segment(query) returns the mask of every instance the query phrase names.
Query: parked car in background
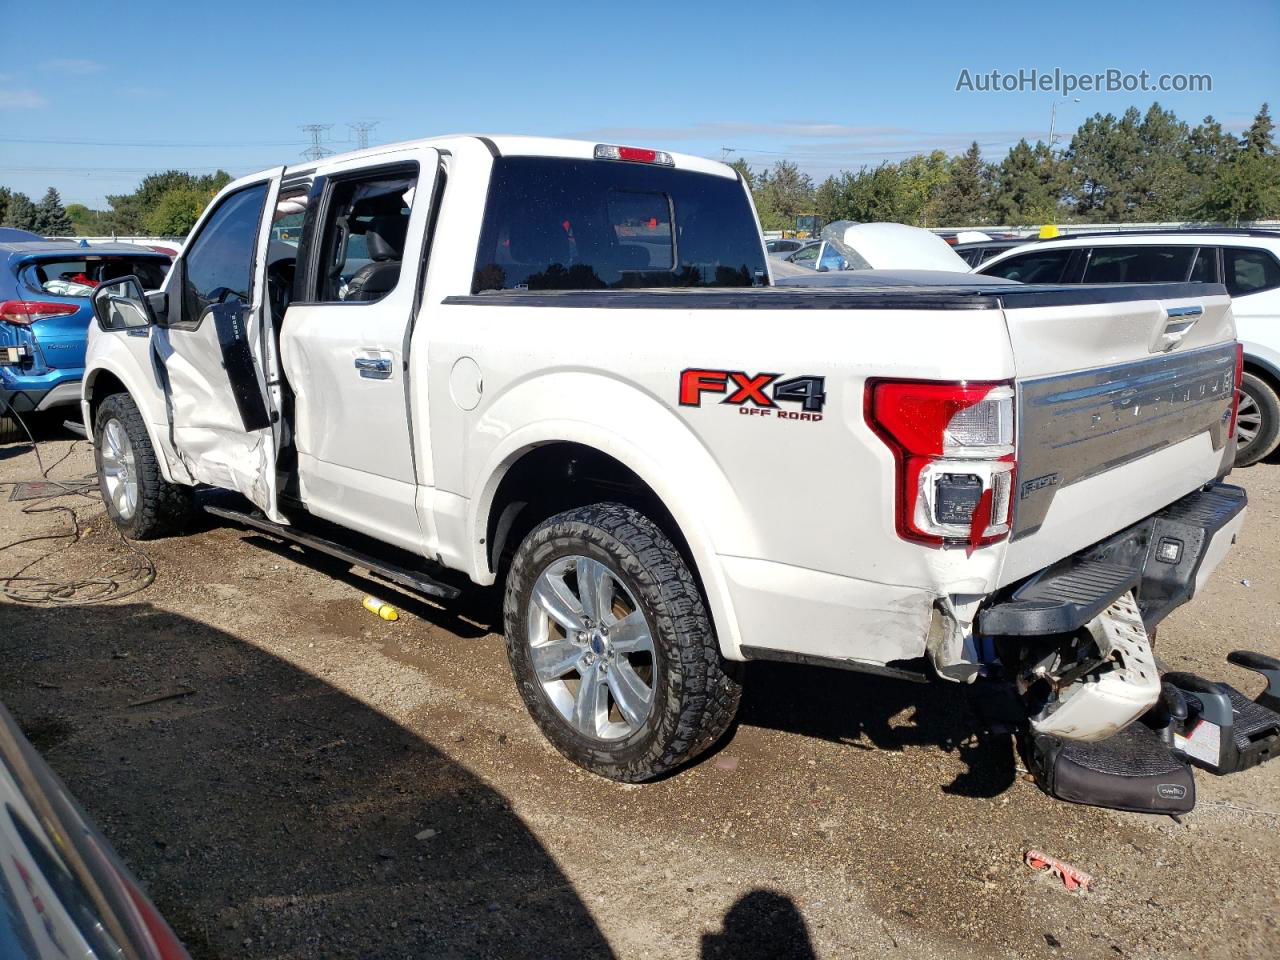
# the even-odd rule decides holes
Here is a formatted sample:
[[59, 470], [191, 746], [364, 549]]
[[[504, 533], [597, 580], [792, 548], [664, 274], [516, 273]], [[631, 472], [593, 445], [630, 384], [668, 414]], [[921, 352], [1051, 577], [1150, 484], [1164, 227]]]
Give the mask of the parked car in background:
[[38, 241], [42, 239], [39, 235], [28, 231], [15, 228], [5, 227], [0, 227], [0, 243], [32, 241]]
[[849, 221], [836, 221], [824, 227], [820, 242], [772, 263], [775, 277], [812, 277], [813, 273], [873, 270], [914, 270], [968, 273], [970, 267], [953, 250], [945, 240], [930, 231], [897, 223], [857, 223]]
[[784, 256], [793, 253], [809, 243], [809, 240], [788, 238], [766, 239], [766, 252], [772, 256]]
[[17, 726], [12, 716], [0, 705], [0, 958], [7, 960], [188, 960], [188, 953], [107, 842]]
[[982, 241], [956, 243], [951, 249], [971, 267], [976, 267], [998, 255], [1014, 248], [1024, 246], [1033, 241], [1026, 238], [1015, 238], [1011, 239], [990, 239]]
[[82, 244], [65, 240], [36, 240], [0, 241], [0, 443], [24, 435], [13, 416], [65, 406], [74, 413], [79, 404], [88, 326], [94, 316], [89, 297], [101, 282], [136, 274], [149, 289], [159, 288], [171, 262], [170, 256], [141, 246], [125, 244]]
[[1259, 461], [1280, 446], [1280, 231], [1215, 229], [1209, 230], [1122, 232], [1111, 234], [1090, 234], [1023, 245], [981, 264], [974, 272], [1031, 283], [1137, 283], [1186, 281], [1224, 284], [1231, 297], [1237, 332], [1244, 349], [1244, 371], [1238, 428], [1239, 442], [1236, 465], [1243, 466]]

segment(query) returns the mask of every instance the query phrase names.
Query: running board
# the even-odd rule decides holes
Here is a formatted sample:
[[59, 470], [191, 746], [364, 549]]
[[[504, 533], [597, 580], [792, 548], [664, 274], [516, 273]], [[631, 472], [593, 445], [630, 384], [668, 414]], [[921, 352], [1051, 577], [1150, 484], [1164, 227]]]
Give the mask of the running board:
[[[746, 660], [763, 660], [839, 669], [870, 674], [917, 683], [929, 683], [929, 678], [922, 661], [897, 661], [910, 664], [912, 667], [900, 667], [870, 663], [844, 658], [833, 658], [762, 647], [743, 645], [739, 648]], [[910, 668], [918, 665], [918, 669]]]
[[461, 593], [460, 589], [398, 564], [392, 563], [296, 528], [275, 523], [258, 512], [248, 512], [212, 505], [205, 505], [204, 509], [212, 515], [231, 522], [253, 528], [367, 569], [378, 576], [422, 594], [443, 599], [454, 599]]

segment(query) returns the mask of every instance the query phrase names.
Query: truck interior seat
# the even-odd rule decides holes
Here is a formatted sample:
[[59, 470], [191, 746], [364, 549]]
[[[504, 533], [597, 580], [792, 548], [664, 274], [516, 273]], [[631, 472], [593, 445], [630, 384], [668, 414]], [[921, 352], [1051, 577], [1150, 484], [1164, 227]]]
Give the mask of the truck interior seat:
[[349, 282], [345, 299], [349, 301], [366, 301], [378, 299], [390, 292], [396, 285], [400, 272], [408, 221], [407, 215], [379, 216], [370, 221], [365, 233], [368, 252], [373, 262], [361, 268], [354, 274]]

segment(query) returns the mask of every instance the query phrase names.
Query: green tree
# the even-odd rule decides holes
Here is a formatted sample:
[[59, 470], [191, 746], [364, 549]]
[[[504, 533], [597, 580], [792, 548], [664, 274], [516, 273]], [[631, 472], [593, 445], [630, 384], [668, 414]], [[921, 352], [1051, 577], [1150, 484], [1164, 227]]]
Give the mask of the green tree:
[[168, 190], [159, 198], [155, 205], [143, 218], [142, 227], [147, 234], [155, 236], [185, 236], [192, 228], [202, 212], [214, 195], [214, 191], [193, 187], [180, 187]]
[[74, 203], [66, 205], [66, 212], [76, 235], [81, 236], [98, 236], [110, 231], [105, 230], [103, 223], [104, 212], [92, 209], [83, 204]]
[[1076, 212], [1086, 219], [1101, 221], [1120, 221], [1129, 219], [1132, 202], [1129, 186], [1133, 171], [1138, 167], [1141, 150], [1139, 129], [1141, 118], [1137, 109], [1130, 107], [1119, 119], [1111, 114], [1096, 114], [1081, 125], [1072, 139], [1063, 159], [1069, 171], [1067, 190]]
[[106, 225], [114, 232], [124, 234], [136, 234], [145, 231], [144, 220], [149, 213], [156, 209], [162, 197], [169, 191], [175, 189], [196, 189], [214, 193], [231, 181], [230, 175], [220, 170], [211, 175], [198, 176], [182, 171], [170, 170], [145, 177], [132, 194], [110, 195], [106, 197], [112, 208], [106, 216]]
[[996, 219], [1002, 223], [1021, 225], [1051, 223], [1057, 220], [1063, 183], [1057, 160], [1042, 141], [1038, 141], [1033, 148], [1024, 138], [1012, 148], [996, 172], [993, 206]]
[[43, 236], [62, 237], [72, 236], [74, 232], [72, 224], [62, 203], [58, 191], [50, 186], [35, 209], [35, 231]]
[[14, 192], [9, 196], [6, 206], [4, 219], [0, 226], [4, 226], [31, 231], [35, 231], [36, 217], [36, 206], [24, 193]]
[[1212, 207], [1211, 193], [1221, 166], [1231, 161], [1238, 147], [1238, 138], [1224, 131], [1220, 123], [1211, 116], [1206, 116], [1201, 123], [1191, 130], [1188, 139], [1187, 162], [1189, 181], [1185, 212], [1187, 218], [1215, 219]]
[[737, 171], [749, 189], [754, 189], [755, 176], [745, 159], [739, 157], [729, 165]]
[[1127, 191], [1128, 215], [1132, 220], [1161, 222], [1181, 219], [1188, 215], [1188, 199], [1192, 179], [1189, 167], [1190, 144], [1188, 127], [1171, 111], [1164, 110], [1154, 102], [1143, 118], [1137, 130], [1138, 162], [1130, 177]]
[[990, 222], [991, 190], [992, 171], [989, 164], [982, 160], [979, 146], [975, 140], [964, 154], [951, 160], [950, 177], [939, 198], [938, 218], [940, 224], [951, 226], [979, 225]]
[[763, 171], [756, 179], [755, 199], [763, 230], [795, 229], [797, 215], [812, 209], [814, 198], [814, 189], [811, 177], [800, 171], [797, 165], [789, 161], [781, 160], [769, 171]]
[[1264, 103], [1235, 149], [1224, 161], [1217, 164], [1205, 191], [1203, 213], [1209, 218], [1236, 224], [1242, 221], [1264, 219], [1280, 215], [1280, 155], [1274, 141], [1274, 124], [1270, 116], [1268, 105]]
[[0, 224], [5, 223], [6, 210], [10, 199], [12, 195], [11, 191], [7, 188], [0, 186]]

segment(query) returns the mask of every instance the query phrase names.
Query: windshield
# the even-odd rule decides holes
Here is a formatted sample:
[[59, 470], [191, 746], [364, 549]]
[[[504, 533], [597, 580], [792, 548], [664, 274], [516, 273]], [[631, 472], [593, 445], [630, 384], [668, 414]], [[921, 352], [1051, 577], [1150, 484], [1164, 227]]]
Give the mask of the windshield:
[[739, 180], [658, 166], [611, 161], [534, 157], [508, 157], [495, 160], [471, 290], [581, 290], [712, 286], [745, 287], [768, 283], [763, 244], [744, 189]]

